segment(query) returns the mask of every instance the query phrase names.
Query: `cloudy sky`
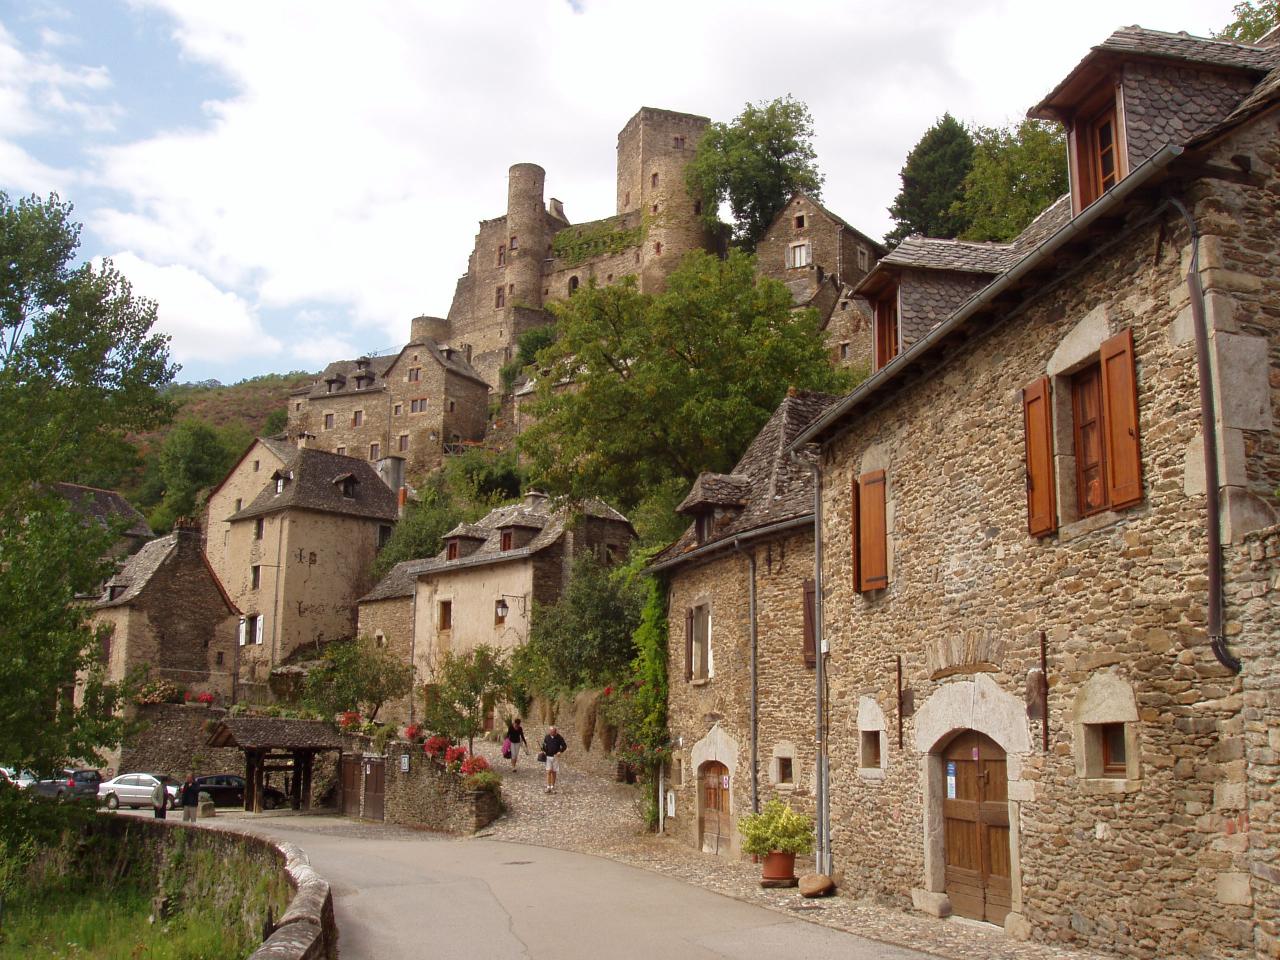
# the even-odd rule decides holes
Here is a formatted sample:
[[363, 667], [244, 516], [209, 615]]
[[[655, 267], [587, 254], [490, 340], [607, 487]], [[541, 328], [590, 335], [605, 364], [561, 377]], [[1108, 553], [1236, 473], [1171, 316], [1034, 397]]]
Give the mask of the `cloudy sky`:
[[344, 2], [261, 0], [0, 0], [0, 188], [11, 195], [56, 192], [75, 203], [86, 257], [110, 256], [140, 292], [155, 299], [185, 380], [217, 378], [227, 382], [265, 372], [319, 368], [329, 360], [401, 345], [414, 314], [445, 314], [480, 220], [505, 212], [506, 170], [513, 162], [534, 161], [547, 169], [547, 195], [561, 198], [575, 223], [613, 213], [616, 133], [643, 104], [730, 120], [744, 104], [790, 93], [810, 105], [828, 207], [873, 236], [883, 235], [903, 158], [925, 129], [944, 112], [987, 125], [1016, 119], [1114, 28], [1129, 24], [1205, 35], [1229, 22], [1232, 0], [1080, 0], [1068, 5], [1009, 0], [880, 3], [770, 0], [511, 0]]

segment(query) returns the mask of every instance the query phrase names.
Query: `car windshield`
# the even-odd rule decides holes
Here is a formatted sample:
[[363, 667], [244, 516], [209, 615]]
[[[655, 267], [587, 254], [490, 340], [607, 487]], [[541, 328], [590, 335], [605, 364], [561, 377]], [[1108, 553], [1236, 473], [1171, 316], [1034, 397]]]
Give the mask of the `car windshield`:
[[156, 778], [167, 786], [176, 786], [180, 782], [168, 775], [155, 775]]

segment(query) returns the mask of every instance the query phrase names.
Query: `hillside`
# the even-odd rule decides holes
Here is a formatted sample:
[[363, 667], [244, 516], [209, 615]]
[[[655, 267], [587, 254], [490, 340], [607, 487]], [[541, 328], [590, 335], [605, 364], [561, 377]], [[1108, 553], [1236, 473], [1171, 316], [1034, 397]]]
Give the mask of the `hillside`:
[[[215, 382], [177, 384], [167, 392], [177, 406], [174, 423], [187, 419], [197, 419], [216, 428], [227, 427], [243, 431], [252, 436], [262, 432], [271, 413], [276, 410], [286, 411], [287, 397], [290, 391], [310, 383], [316, 375], [301, 370], [283, 374], [268, 374], [244, 380], [232, 385], [222, 385]], [[144, 456], [147, 448], [161, 442], [172, 425], [160, 430], [138, 435], [135, 439]]]

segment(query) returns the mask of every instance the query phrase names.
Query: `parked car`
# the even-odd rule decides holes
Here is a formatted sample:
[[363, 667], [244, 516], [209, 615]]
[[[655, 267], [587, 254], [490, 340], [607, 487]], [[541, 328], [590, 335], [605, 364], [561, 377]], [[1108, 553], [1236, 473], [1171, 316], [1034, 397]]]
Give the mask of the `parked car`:
[[103, 780], [99, 771], [91, 769], [74, 769], [68, 768], [59, 772], [57, 776], [37, 780], [29, 787], [39, 795], [59, 799], [93, 798], [97, 796], [98, 786]]
[[1, 777], [20, 789], [25, 789], [32, 785], [37, 779], [34, 773], [29, 770], [20, 770], [10, 767], [0, 767], [0, 777]]
[[117, 776], [100, 784], [97, 790], [98, 802], [113, 810], [121, 806], [136, 807], [151, 807], [154, 787], [157, 782], [163, 782], [168, 799], [167, 804], [170, 809], [176, 809], [180, 804], [179, 794], [182, 784], [174, 778], [164, 774], [130, 773]]
[[[216, 806], [243, 806], [246, 782], [243, 777], [236, 775], [209, 775], [195, 778], [201, 791], [208, 794]], [[263, 807], [268, 811], [287, 805], [289, 801], [287, 795], [279, 789], [265, 785], [263, 793]]]

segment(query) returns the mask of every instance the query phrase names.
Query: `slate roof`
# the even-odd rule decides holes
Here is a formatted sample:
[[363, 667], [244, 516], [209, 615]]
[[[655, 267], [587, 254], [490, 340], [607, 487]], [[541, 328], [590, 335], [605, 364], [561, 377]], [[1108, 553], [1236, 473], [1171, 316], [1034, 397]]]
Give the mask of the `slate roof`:
[[69, 482], [57, 482], [52, 485], [53, 490], [67, 500], [72, 510], [85, 519], [94, 521], [105, 527], [114, 522], [124, 522], [128, 524], [123, 536], [149, 539], [153, 534], [143, 515], [118, 492]]
[[987, 242], [973, 242], [912, 236], [904, 240], [892, 251], [878, 261], [877, 266], [895, 266], [994, 274], [1005, 270], [1014, 256], [1013, 245]]
[[238, 747], [242, 749], [262, 749], [267, 748], [328, 750], [342, 747], [340, 735], [332, 726], [321, 721], [264, 717], [225, 717], [214, 730], [208, 742], [209, 747]]
[[[425, 352], [447, 370], [480, 383], [487, 383], [459, 352], [429, 340], [409, 342], [397, 353], [337, 361], [330, 363], [311, 386], [298, 391], [294, 395], [305, 395], [312, 399], [335, 396], [359, 395], [385, 390], [385, 379], [388, 372], [406, 351], [415, 348]], [[372, 378], [365, 387], [357, 387], [356, 380], [361, 360], [366, 362], [365, 372], [372, 374]], [[329, 385], [330, 380], [338, 381], [338, 389], [330, 394]]]
[[752, 480], [749, 476], [737, 474], [702, 473], [695, 481], [688, 495], [677, 508], [678, 513], [690, 513], [706, 506], [744, 506], [750, 496]]
[[[312, 448], [293, 449], [278, 473], [291, 475], [282, 492], [277, 494], [275, 482], [269, 482], [252, 502], [226, 519], [230, 521], [242, 520], [288, 509], [303, 509], [389, 521], [395, 520], [398, 513], [396, 496], [367, 461]], [[357, 480], [353, 497], [344, 497], [340, 485], [334, 481], [348, 473]]]
[[[147, 542], [107, 581], [100, 599], [94, 606], [101, 608], [121, 606], [134, 600], [167, 559], [172, 555], [177, 545], [177, 532]], [[111, 600], [111, 588], [125, 588], [118, 596]]]
[[[658, 553], [651, 562], [650, 567], [676, 565], [684, 554], [712, 544], [723, 544], [752, 531], [786, 521], [803, 519], [813, 513], [812, 473], [807, 463], [795, 461], [788, 454], [788, 447], [803, 429], [839, 400], [836, 396], [806, 391], [795, 391], [786, 397], [748, 447], [729, 476], [746, 480], [747, 497], [739, 514], [717, 528], [714, 536], [699, 545], [695, 525], [691, 525], [681, 537]], [[722, 477], [726, 475], [704, 474], [695, 484], [695, 490], [705, 477]]]
[[[412, 595], [418, 576], [455, 569], [526, 558], [552, 546], [561, 539], [574, 512], [567, 508], [554, 508], [548, 500], [532, 503], [521, 503], [496, 508], [474, 524], [462, 524], [454, 530], [467, 529], [467, 534], [448, 533], [445, 538], [476, 533], [483, 536], [483, 541], [470, 555], [447, 560], [447, 547], [434, 557], [405, 561], [393, 568], [360, 602], [368, 602]], [[511, 526], [528, 526], [539, 530], [525, 547], [501, 551], [501, 529]], [[630, 525], [625, 516], [599, 500], [588, 500], [578, 510], [588, 516]]]
[[297, 446], [289, 440], [287, 432], [276, 435], [260, 437], [256, 439], [283, 461], [288, 459]]

